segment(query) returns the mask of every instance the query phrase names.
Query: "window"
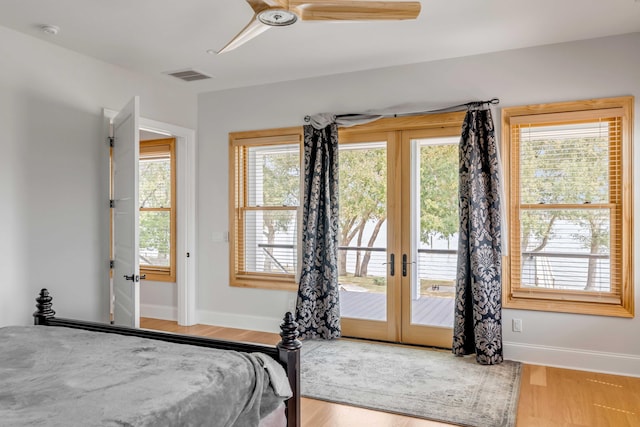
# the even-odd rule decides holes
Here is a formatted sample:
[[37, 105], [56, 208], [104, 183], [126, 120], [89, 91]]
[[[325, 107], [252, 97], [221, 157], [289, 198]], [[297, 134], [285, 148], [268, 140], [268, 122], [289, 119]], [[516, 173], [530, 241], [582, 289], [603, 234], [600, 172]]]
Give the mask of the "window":
[[632, 153], [631, 130], [633, 97], [606, 99], [504, 108], [502, 112], [503, 157], [508, 208], [509, 253], [504, 266], [503, 303], [506, 308], [515, 308], [629, 317], [633, 317], [632, 260]]
[[300, 153], [302, 137], [302, 128], [291, 128], [263, 131], [230, 133], [230, 251], [231, 285], [236, 286], [292, 290], [297, 288], [295, 281], [298, 263], [297, 248], [297, 234], [300, 199]]
[[141, 274], [146, 275], [146, 280], [175, 282], [176, 214], [175, 204], [176, 200], [175, 159], [175, 139], [170, 138], [140, 142], [139, 173], [139, 204], [140, 208], [139, 219], [140, 224], [139, 231], [140, 240], [139, 247], [139, 254]]

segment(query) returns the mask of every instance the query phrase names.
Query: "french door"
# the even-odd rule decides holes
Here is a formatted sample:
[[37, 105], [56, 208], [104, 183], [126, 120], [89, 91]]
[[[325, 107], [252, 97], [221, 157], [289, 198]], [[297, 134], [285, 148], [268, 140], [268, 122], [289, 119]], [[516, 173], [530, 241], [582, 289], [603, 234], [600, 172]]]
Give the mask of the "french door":
[[452, 340], [454, 292], [457, 254], [458, 208], [458, 145], [462, 120], [460, 112], [405, 119], [387, 119], [367, 125], [344, 129], [340, 132], [340, 219], [339, 274], [342, 327], [343, 335], [371, 339], [450, 348]]

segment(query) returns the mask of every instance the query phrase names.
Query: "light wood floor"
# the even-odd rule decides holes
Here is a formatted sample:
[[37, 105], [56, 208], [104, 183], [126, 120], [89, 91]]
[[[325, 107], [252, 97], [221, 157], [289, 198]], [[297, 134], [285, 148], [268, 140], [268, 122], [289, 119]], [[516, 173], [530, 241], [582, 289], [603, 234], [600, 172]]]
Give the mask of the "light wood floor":
[[[524, 364], [517, 416], [517, 427], [640, 427], [640, 378], [635, 378], [531, 365]], [[302, 426], [309, 427], [423, 427], [448, 426], [446, 424], [325, 402], [302, 397]], [[275, 345], [281, 338], [276, 334], [204, 325], [181, 327], [174, 322], [154, 319], [141, 318], [141, 328], [162, 330], [172, 332]]]

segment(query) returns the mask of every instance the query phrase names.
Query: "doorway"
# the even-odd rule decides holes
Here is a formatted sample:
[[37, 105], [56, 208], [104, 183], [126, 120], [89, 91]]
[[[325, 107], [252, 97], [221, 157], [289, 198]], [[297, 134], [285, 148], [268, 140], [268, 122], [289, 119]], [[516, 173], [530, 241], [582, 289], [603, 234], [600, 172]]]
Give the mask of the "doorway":
[[[195, 255], [196, 231], [195, 213], [196, 141], [194, 130], [167, 123], [139, 117], [139, 126], [137, 130], [143, 135], [168, 136], [175, 138], [176, 163], [176, 204], [179, 214], [176, 223], [176, 269], [175, 273], [176, 303], [175, 310], [160, 309], [155, 316], [165, 318], [169, 317], [177, 321], [179, 325], [188, 326], [196, 323], [196, 259]], [[104, 109], [105, 129], [109, 129], [109, 123], [119, 113], [112, 110]], [[111, 306], [110, 310], [113, 314], [113, 292], [110, 301]], [[131, 311], [140, 312], [140, 306]], [[140, 305], [139, 297], [136, 304]]]
[[344, 336], [450, 348], [452, 341], [455, 279], [457, 258], [458, 209], [458, 146], [464, 113], [458, 112], [384, 120], [340, 130], [340, 213], [339, 274], [342, 327]]

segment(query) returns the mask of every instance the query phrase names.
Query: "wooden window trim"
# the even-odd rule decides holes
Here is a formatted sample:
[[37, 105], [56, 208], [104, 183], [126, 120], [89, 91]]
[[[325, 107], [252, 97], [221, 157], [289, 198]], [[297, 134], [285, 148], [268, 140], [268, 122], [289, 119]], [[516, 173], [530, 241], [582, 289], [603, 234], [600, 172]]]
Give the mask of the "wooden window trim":
[[175, 138], [167, 138], [158, 140], [140, 141], [140, 159], [152, 157], [155, 154], [166, 156], [167, 151], [170, 156], [171, 178], [171, 208], [140, 208], [140, 211], [170, 212], [170, 231], [171, 235], [170, 250], [170, 265], [166, 267], [162, 266], [140, 266], [140, 274], [146, 276], [145, 281], [176, 282], [176, 249], [177, 237], [176, 204], [177, 200], [176, 195], [176, 173]]
[[[595, 111], [606, 110], [614, 116], [621, 116], [621, 206], [622, 212], [620, 260], [620, 296], [613, 297], [608, 293], [569, 291], [562, 292], [545, 290], [530, 291], [521, 289], [516, 285], [512, 287], [513, 280], [510, 254], [503, 258], [503, 308], [509, 308], [623, 317], [634, 317], [633, 262], [633, 195], [632, 190], [633, 184], [632, 161], [633, 110], [634, 100], [632, 96], [621, 97], [502, 108], [502, 160], [504, 168], [506, 205], [508, 209], [507, 219], [511, 233], [514, 218], [518, 217], [520, 207], [516, 206], [514, 192], [520, 188], [515, 171], [511, 169], [512, 126], [523, 122], [560, 124], [564, 121], [585, 119], [593, 116]], [[515, 247], [513, 241], [519, 242], [519, 236], [509, 235], [510, 249]], [[588, 208], [604, 207], [609, 208], [612, 204], [600, 203]]]
[[370, 123], [349, 127], [343, 127], [339, 128], [339, 140], [348, 140], [354, 138], [358, 135], [375, 133], [379, 132], [412, 131], [416, 131], [423, 132], [426, 128], [430, 131], [429, 135], [434, 137], [441, 136], [459, 135], [460, 131], [466, 112], [460, 111], [461, 112], [438, 113], [411, 116], [392, 118], [383, 118]]
[[243, 147], [292, 144], [298, 144], [300, 148], [300, 157], [302, 158], [303, 127], [298, 127], [272, 129], [229, 133], [229, 258], [230, 286], [236, 287], [296, 291], [298, 287], [296, 281], [296, 274], [278, 274], [251, 272], [244, 272], [239, 264], [241, 259], [238, 252], [243, 245], [244, 233], [243, 227], [244, 223], [243, 213], [252, 210], [292, 210], [299, 211], [299, 206], [283, 207], [260, 207], [248, 206], [246, 165], [247, 159], [242, 155]]

